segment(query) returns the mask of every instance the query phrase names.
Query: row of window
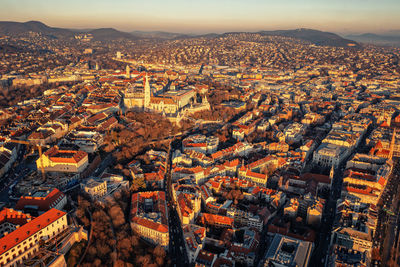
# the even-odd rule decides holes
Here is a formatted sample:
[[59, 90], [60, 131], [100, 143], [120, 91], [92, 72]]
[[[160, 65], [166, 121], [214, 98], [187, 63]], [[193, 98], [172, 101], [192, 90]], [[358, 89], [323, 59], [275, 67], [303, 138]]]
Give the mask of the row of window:
[[[43, 231], [42, 229], [40, 232], [36, 234], [32, 237], [32, 236], [27, 240], [25, 240], [15, 248], [12, 248], [10, 252], [6, 252], [4, 256], [6, 263], [10, 262], [23, 253], [30, 249], [35, 245], [33, 244], [38, 244], [38, 238], [42, 235]], [[63, 225], [62, 228], [58, 227], [57, 233], [60, 233], [62, 230], [66, 228], [66, 225]], [[52, 228], [56, 227], [55, 223], [53, 223], [46, 227], [46, 230], [51, 227]], [[0, 263], [3, 259], [3, 255], [2, 254], [0, 257]], [[53, 231], [51, 236], [55, 236], [56, 232], [54, 231]], [[65, 220], [65, 216], [60, 219], [63, 221]], [[61, 220], [57, 220], [57, 224], [59, 224]], [[49, 239], [50, 239], [50, 235], [45, 236]], [[15, 249], [18, 249], [18, 253], [13, 253], [17, 250]], [[33, 252], [37, 252], [35, 247]], [[11, 254], [10, 253], [12, 254], [11, 257], [7, 257]], [[22, 245], [23, 246], [23, 250], [21, 250]], [[30, 256], [30, 252], [29, 251], [28, 256]], [[16, 264], [19, 265], [18, 261]], [[27, 242], [29, 242], [28, 246]]]

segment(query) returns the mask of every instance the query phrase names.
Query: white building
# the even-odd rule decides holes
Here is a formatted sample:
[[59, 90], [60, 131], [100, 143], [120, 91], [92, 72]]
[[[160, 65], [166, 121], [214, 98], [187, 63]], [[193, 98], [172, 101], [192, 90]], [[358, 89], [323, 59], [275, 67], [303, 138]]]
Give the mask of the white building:
[[88, 194], [94, 199], [99, 199], [103, 197], [103, 196], [107, 194], [107, 183], [105, 180], [101, 181], [97, 181], [93, 179], [90, 179], [86, 181], [87, 182], [81, 184], [81, 189]]
[[331, 166], [337, 167], [351, 152], [348, 148], [328, 143], [322, 143], [314, 153], [313, 156], [313, 163], [323, 167], [333, 167]]

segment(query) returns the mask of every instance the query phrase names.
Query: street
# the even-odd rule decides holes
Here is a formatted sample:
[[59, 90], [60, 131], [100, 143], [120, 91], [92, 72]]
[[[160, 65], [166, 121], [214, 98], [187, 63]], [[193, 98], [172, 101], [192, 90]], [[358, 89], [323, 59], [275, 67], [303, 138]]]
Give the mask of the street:
[[21, 145], [18, 151], [18, 155], [16, 160], [14, 164], [15, 168], [11, 167], [9, 171], [3, 176], [0, 191], [0, 202], [9, 203], [10, 199], [10, 194], [14, 186], [30, 172], [36, 169], [35, 164], [31, 163], [32, 164], [27, 164], [26, 160], [24, 160], [24, 156], [26, 151], [26, 145]]
[[169, 236], [169, 255], [172, 262], [172, 266], [188, 266], [189, 262], [188, 257], [186, 251], [186, 247], [181, 224], [181, 221], [178, 214], [176, 204], [173, 198], [172, 191], [172, 177], [171, 173], [172, 163], [172, 155], [174, 150], [180, 147], [180, 142], [174, 139], [173, 139], [170, 144], [168, 151], [167, 165], [164, 183], [165, 182], [166, 195], [168, 206], [168, 214]]

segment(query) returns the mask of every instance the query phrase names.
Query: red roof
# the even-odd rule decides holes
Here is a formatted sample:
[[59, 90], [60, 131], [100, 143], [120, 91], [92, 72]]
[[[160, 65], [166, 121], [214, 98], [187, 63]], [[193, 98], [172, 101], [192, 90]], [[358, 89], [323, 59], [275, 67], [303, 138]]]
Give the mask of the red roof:
[[368, 187], [365, 189], [361, 189], [353, 187], [351, 187], [347, 186], [346, 189], [348, 192], [352, 192], [353, 193], [367, 195], [374, 196], [376, 195], [372, 193], [372, 188]]
[[167, 225], [162, 224], [154, 222], [150, 220], [143, 218], [138, 217], [134, 217], [133, 219], [132, 217], [132, 221], [143, 226], [150, 228], [159, 232], [167, 233], [168, 232], [168, 228]]
[[390, 127], [386, 121], [385, 121], [379, 126], [382, 127]]
[[385, 178], [381, 176], [379, 180], [378, 179], [378, 183], [382, 186], [385, 186], [386, 182], [386, 179]]
[[54, 188], [51, 192], [44, 197], [22, 196], [17, 203], [15, 208], [19, 210], [23, 210], [26, 206], [30, 205], [33, 206], [37, 206], [39, 211], [46, 211], [50, 209], [52, 204], [54, 204], [54, 205], [60, 201], [65, 195], [56, 188]]
[[67, 213], [56, 209], [52, 209], [31, 221], [26, 223], [9, 234], [0, 239], [0, 256], [7, 251], [25, 240], [31, 236], [35, 234], [65, 215]]
[[265, 174], [264, 174], [253, 172], [252, 172], [249, 168], [246, 173], [246, 176], [251, 177], [252, 177], [260, 179], [267, 179], [267, 175]]
[[101, 123], [99, 127], [101, 131], [102, 130], [106, 130], [109, 129], [113, 126], [118, 123], [118, 120], [114, 117], [113, 116], [111, 117], [102, 123]]
[[44, 153], [50, 160], [54, 162], [69, 163], [77, 163], [84, 159], [84, 158], [88, 156], [87, 152], [82, 151], [66, 150], [59, 150], [57, 146], [54, 146], [48, 150]]
[[203, 219], [205, 223], [213, 225], [218, 224], [224, 224], [222, 225], [232, 226], [233, 224], [233, 218], [232, 218], [225, 216], [213, 214], [207, 213], [203, 213], [202, 216], [202, 221]]

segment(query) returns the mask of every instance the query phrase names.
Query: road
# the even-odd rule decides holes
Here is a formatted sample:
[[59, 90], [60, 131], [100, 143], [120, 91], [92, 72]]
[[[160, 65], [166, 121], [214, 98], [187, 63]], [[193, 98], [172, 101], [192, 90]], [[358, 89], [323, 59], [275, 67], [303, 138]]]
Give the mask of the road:
[[315, 244], [316, 246], [310, 262], [310, 266], [324, 266], [326, 263], [326, 257], [329, 253], [329, 250], [331, 238], [331, 234], [336, 215], [336, 211], [337, 201], [340, 198], [343, 180], [343, 173], [347, 160], [343, 160], [334, 173], [330, 194], [323, 211], [321, 227], [320, 233], [317, 239]]
[[96, 177], [101, 175], [107, 167], [111, 166], [111, 165], [114, 161], [114, 159], [111, 153], [105, 157], [99, 165], [99, 167], [94, 171], [93, 176], [95, 176]]
[[180, 142], [174, 139], [173, 139], [169, 145], [167, 161], [167, 165], [165, 179], [166, 198], [168, 205], [168, 214], [169, 236], [169, 255], [172, 262], [172, 266], [189, 266], [189, 260], [186, 252], [186, 248], [180, 219], [178, 213], [176, 209], [176, 204], [173, 198], [172, 191], [172, 177], [171, 173], [172, 165], [172, 155], [174, 150], [180, 148]]
[[400, 171], [400, 167], [397, 160], [394, 166], [393, 172], [388, 181], [384, 192], [382, 195], [382, 203], [380, 220], [378, 223], [378, 227], [375, 235], [378, 242], [376, 242], [375, 246], [381, 246], [382, 256], [382, 266], [385, 266], [392, 256], [396, 262], [398, 257], [397, 254], [398, 249], [397, 244], [399, 236], [400, 226], [400, 216], [398, 216], [399, 209], [400, 191], [399, 193], [400, 187], [399, 182], [400, 178], [399, 171]]

